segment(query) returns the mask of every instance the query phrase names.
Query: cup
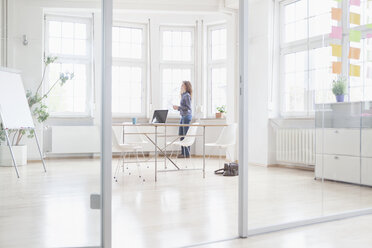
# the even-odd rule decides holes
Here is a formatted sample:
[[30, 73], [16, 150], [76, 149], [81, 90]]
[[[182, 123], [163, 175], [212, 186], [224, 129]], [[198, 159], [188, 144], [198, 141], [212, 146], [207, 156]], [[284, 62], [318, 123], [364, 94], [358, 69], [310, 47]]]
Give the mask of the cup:
[[132, 124], [135, 125], [137, 123], [137, 119], [138, 118], [134, 117], [132, 119]]

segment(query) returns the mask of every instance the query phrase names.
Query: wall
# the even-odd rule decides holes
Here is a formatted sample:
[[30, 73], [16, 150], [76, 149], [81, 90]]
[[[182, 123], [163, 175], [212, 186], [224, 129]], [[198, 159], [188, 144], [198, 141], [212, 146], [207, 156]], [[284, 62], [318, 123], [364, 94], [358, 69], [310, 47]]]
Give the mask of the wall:
[[[100, 35], [101, 31], [100, 22], [100, 1], [96, 0], [92, 1], [80, 0], [75, 1], [41, 0], [13, 0], [9, 2], [8, 10], [9, 14], [9, 44], [7, 49], [9, 60], [7, 66], [21, 70], [25, 86], [28, 89], [35, 90], [41, 78], [43, 66], [43, 21], [44, 11], [61, 13], [59, 12], [63, 12], [77, 15], [94, 13], [95, 41], [94, 39], [95, 55], [95, 78], [96, 76], [95, 99], [96, 107], [94, 110], [93, 118], [51, 118], [46, 125], [99, 125], [100, 121], [100, 90], [99, 86], [100, 72]], [[151, 18], [151, 28], [156, 29], [162, 24], [174, 24], [178, 23], [195, 25], [195, 20], [205, 20], [205, 23], [213, 23], [224, 19], [228, 20], [228, 26], [233, 31], [229, 31], [229, 41], [234, 47], [234, 56], [228, 62], [232, 68], [236, 65], [236, 49], [235, 30], [233, 29], [236, 25], [236, 16], [229, 14], [218, 14], [217, 12], [221, 7], [221, 1], [217, 0], [193, 1], [186, 2], [178, 0], [167, 1], [165, 0], [159, 1], [145, 0], [137, 1], [123, 0], [115, 2], [115, 20], [130, 21], [140, 21], [146, 23], [149, 17]], [[235, 109], [236, 97], [236, 75], [233, 68], [229, 73], [229, 83], [234, 87], [228, 87], [229, 104]], [[36, 147], [33, 140], [24, 141], [29, 145], [29, 159], [38, 159]], [[153, 61], [153, 74], [154, 82], [157, 82], [158, 66], [155, 59]], [[44, 131], [43, 127], [39, 124], [38, 129], [38, 133], [46, 143], [50, 143], [47, 136], [43, 137]], [[234, 109], [228, 119], [231, 123], [237, 119], [236, 112]], [[28, 46], [22, 45], [22, 35], [27, 35], [29, 42]], [[158, 43], [154, 42], [151, 49], [156, 53], [159, 47]], [[160, 99], [156, 94], [151, 97], [154, 99], [154, 107], [158, 104], [155, 99]], [[219, 130], [210, 134], [212, 139], [218, 136]], [[123, 11], [124, 7], [134, 9], [133, 11]], [[154, 9], [163, 10], [155, 14]], [[171, 13], [168, 11], [179, 11], [176, 13]], [[143, 10], [144, 7], [149, 10]], [[152, 56], [155, 58], [159, 56]]]

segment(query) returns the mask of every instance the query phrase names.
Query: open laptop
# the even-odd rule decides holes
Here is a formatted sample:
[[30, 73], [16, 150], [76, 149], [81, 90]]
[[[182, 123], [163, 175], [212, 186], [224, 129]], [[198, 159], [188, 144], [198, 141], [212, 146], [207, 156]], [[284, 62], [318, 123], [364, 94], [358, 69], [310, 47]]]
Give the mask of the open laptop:
[[151, 123], [166, 123], [168, 112], [168, 110], [155, 110], [153, 116]]

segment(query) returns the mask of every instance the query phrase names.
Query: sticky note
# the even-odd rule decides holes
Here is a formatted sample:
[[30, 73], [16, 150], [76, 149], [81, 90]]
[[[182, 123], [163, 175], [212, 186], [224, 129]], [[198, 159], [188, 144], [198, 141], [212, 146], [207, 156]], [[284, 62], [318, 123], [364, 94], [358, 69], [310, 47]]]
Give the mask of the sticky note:
[[361, 49], [359, 48], [350, 47], [349, 52], [349, 58], [358, 60], [359, 58], [360, 60], [360, 55]]
[[334, 0], [337, 2], [342, 2], [342, 0]]
[[372, 29], [372, 24], [368, 24], [366, 25], [367, 27], [368, 28]]
[[332, 56], [338, 57], [342, 57], [342, 47], [341, 45], [331, 44], [332, 48]]
[[353, 24], [360, 25], [360, 14], [355, 13], [351, 12], [350, 13], [350, 23]]
[[360, 67], [361, 66], [357, 65], [350, 64], [349, 73], [350, 76], [356, 77], [360, 77]]
[[350, 41], [355, 42], [360, 42], [361, 38], [361, 31], [354, 30], [350, 30]]
[[342, 27], [332, 26], [332, 31], [330, 35], [330, 38], [338, 39], [342, 39]]
[[341, 74], [342, 68], [342, 63], [340, 62], [332, 62], [332, 73], [337, 74]]
[[334, 20], [341, 21], [342, 16], [342, 12], [341, 8], [332, 8], [331, 17]]
[[360, 0], [350, 0], [350, 5], [360, 6], [360, 2], [361, 4]]
[[372, 33], [370, 33], [366, 35], [366, 38], [372, 38]]

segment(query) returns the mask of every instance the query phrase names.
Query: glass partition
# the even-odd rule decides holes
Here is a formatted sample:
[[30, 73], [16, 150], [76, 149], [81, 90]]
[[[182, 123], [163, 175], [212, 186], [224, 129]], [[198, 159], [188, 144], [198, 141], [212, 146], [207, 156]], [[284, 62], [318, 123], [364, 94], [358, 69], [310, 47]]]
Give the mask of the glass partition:
[[[21, 92], [27, 99], [36, 128], [27, 130], [21, 127], [9, 130], [9, 139], [19, 174], [18, 178], [7, 141], [4, 136], [5, 130], [0, 131], [0, 247], [98, 247], [101, 242], [101, 213], [99, 209], [100, 200], [97, 196], [101, 190], [100, 141], [100, 112], [101, 101], [100, 97], [101, 79], [101, 1], [67, 1], [5, 0], [0, 2], [0, 58], [2, 70], [20, 75], [25, 92]], [[44, 171], [35, 137], [37, 136], [46, 167]], [[0, 77], [2, 85], [15, 83], [4, 81], [5, 77]], [[7, 116], [2, 116], [5, 124]], [[18, 116], [20, 120], [24, 117]]]

